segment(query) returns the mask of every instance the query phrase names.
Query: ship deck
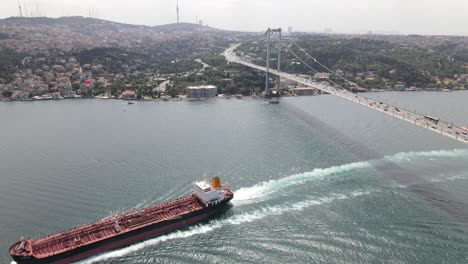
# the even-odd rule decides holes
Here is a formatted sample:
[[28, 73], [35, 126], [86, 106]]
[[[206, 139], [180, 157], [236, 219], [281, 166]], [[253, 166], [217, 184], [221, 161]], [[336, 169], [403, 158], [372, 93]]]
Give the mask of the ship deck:
[[32, 255], [38, 258], [43, 258], [54, 255], [103, 240], [137, 229], [163, 221], [175, 218], [206, 207], [196, 197], [192, 196], [187, 196], [176, 200], [153, 206], [140, 210], [135, 210], [131, 212], [109, 217], [98, 222], [76, 228], [40, 239], [32, 241]]

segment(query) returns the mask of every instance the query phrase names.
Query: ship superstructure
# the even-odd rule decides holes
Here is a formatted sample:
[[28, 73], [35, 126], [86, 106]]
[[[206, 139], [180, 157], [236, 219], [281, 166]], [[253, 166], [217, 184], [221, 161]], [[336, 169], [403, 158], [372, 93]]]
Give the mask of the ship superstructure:
[[29, 263], [68, 263], [80, 260], [105, 251], [126, 246], [132, 243], [202, 221], [214, 214], [233, 198], [233, 194], [229, 185], [222, 185], [218, 177], [214, 177], [211, 182], [205, 181], [194, 183], [192, 187], [192, 195], [184, 197], [171, 201], [122, 214], [112, 216], [95, 223], [86, 225], [39, 239], [35, 240], [27, 239], [21, 239], [10, 248], [10, 255], [18, 264]]

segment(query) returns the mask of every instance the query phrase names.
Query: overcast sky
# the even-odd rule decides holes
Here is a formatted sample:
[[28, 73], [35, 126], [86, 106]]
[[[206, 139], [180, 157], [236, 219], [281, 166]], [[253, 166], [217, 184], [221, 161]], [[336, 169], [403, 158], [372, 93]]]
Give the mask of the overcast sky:
[[[408, 34], [425, 34], [468, 35], [468, 0], [288, 0], [179, 0], [180, 13], [181, 21], [194, 23], [198, 17], [211, 27], [226, 29], [246, 31], [262, 31], [269, 27], [285, 27], [292, 26], [293, 30], [323, 32], [325, 28], [331, 28], [333, 32], [342, 33], [365, 33], [369, 31]], [[49, 17], [72, 16], [89, 16], [90, 10], [94, 10], [94, 14], [102, 19], [134, 24], [157, 25], [172, 23], [176, 21], [176, 0], [21, 0], [23, 11], [27, 11], [28, 15], [40, 13]], [[18, 0], [0, 0], [0, 17], [19, 16]]]

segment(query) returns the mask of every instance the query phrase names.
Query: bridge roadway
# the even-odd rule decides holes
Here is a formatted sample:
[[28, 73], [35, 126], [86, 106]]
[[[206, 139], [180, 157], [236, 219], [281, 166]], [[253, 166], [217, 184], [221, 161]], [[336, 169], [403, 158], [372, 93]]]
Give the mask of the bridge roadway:
[[[321, 82], [323, 83], [316, 82], [298, 75], [281, 72], [271, 69], [270, 68], [269, 73], [289, 79], [310, 87], [320, 90], [327, 93], [332, 94], [389, 115], [403, 120], [418, 126], [423, 127], [437, 133], [461, 142], [468, 144], [468, 130], [439, 120], [438, 122], [429, 119], [423, 115], [404, 109], [400, 107], [388, 104], [347, 91], [349, 90], [335, 88], [327, 83]], [[238, 44], [225, 50], [223, 54], [228, 62], [237, 63], [262, 71], [266, 72], [266, 68], [246, 61], [236, 55], [234, 51], [240, 44]]]

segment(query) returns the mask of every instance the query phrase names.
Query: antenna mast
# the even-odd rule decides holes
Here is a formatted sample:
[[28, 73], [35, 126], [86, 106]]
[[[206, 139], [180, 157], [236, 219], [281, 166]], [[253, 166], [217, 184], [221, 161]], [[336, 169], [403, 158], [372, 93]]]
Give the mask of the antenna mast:
[[24, 16], [22, 14], [21, 3], [22, 2], [18, 1], [19, 5], [19, 9], [20, 17], [21, 18]]
[[179, 23], [180, 22], [179, 17], [179, 4], [178, 0], [177, 1], [176, 9], [177, 15], [177, 23]]

